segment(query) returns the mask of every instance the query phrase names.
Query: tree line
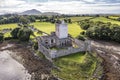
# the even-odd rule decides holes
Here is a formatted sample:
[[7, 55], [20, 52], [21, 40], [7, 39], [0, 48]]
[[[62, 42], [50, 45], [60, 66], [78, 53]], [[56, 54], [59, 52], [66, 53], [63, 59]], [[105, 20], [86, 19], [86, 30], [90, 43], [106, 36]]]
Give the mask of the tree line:
[[108, 16], [105, 17], [105, 18], [117, 21], [120, 21], [120, 17], [116, 18], [117, 19], [113, 18], [112, 18]]
[[116, 24], [111, 24], [110, 22], [106, 23], [100, 22], [101, 21], [95, 22], [87, 20], [86, 20], [84, 21], [79, 22], [79, 24], [82, 29], [86, 30], [87, 31], [83, 32], [83, 34], [93, 39], [104, 40], [108, 41], [112, 41], [119, 42], [120, 44], [120, 25]]
[[64, 18], [64, 21], [67, 23], [72, 23], [71, 19], [66, 16], [67, 17], [63, 16], [56, 16], [58, 15], [54, 16], [41, 16], [37, 15], [39, 16], [35, 15], [2, 15], [4, 16], [0, 16], [0, 24], [7, 24], [12, 23], [16, 23], [20, 22], [20, 21], [22, 17], [27, 18], [29, 22], [36, 22], [34, 21], [39, 20], [41, 22], [47, 22], [54, 23], [58, 22], [60, 18]]
[[31, 22], [35, 22], [36, 20], [34, 16], [24, 16], [14, 15], [11, 15], [7, 16], [0, 16], [0, 24], [5, 24], [14, 23], [18, 23], [22, 17], [24, 17], [28, 19], [30, 23]]
[[[32, 30], [30, 29], [29, 28], [30, 24], [29, 26], [29, 20], [27, 18], [21, 17], [21, 19], [19, 21], [18, 27], [12, 30], [10, 33], [12, 37], [8, 38], [11, 39], [17, 39], [21, 41], [29, 41], [30, 37], [30, 35], [34, 35]], [[4, 40], [4, 33], [1, 33], [0, 31], [0, 42], [3, 42]]]
[[[48, 16], [40, 16], [39, 18], [40, 22], [49, 22], [54, 24], [55, 23], [59, 22], [61, 17], [59, 16], [50, 16], [52, 17]], [[69, 18], [64, 18], [64, 21], [67, 23], [72, 23], [71, 19]]]

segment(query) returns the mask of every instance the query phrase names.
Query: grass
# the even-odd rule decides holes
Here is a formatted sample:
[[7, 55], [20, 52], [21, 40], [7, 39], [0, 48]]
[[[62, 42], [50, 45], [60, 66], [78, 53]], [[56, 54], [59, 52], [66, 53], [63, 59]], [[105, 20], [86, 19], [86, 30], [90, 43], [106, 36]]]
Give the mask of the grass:
[[84, 53], [75, 53], [77, 54], [73, 54], [59, 58], [60, 60], [69, 61], [80, 63], [82, 63], [85, 58], [85, 57]]
[[71, 22], [79, 21], [91, 18], [93, 17], [71, 17], [69, 18], [73, 21]]
[[5, 39], [7, 37], [11, 37], [11, 36], [10, 32], [8, 32], [4, 34]]
[[[35, 22], [31, 24], [35, 26], [34, 27], [49, 34], [53, 31], [55, 31], [55, 24], [47, 23], [49, 22]], [[70, 33], [73, 37], [77, 37], [80, 33], [80, 32], [84, 31], [79, 27], [81, 26], [77, 25], [77, 23], [72, 23], [74, 24], [68, 24], [68, 29], [69, 35]], [[18, 24], [3, 24], [5, 25], [0, 25], [0, 30], [8, 28], [14, 29], [17, 25]], [[36, 33], [36, 32], [34, 33], [36, 36], [40, 36], [41, 35]], [[32, 36], [31, 38], [33, 38]], [[6, 33], [6, 35], [7, 35], [7, 34]]]
[[46, 22], [35, 22], [31, 24], [35, 26], [34, 27], [49, 34], [53, 31], [55, 30], [54, 24], [53, 24]]
[[[87, 19], [91, 18], [93, 17], [89, 17], [85, 16], [87, 17], [67, 17], [70, 18], [72, 22], [75, 22]], [[60, 20], [64, 20], [66, 18], [60, 18]]]
[[[49, 34], [53, 31], [55, 31], [55, 24], [50, 23], [46, 22], [36, 22], [31, 24], [35, 26], [34, 27]], [[77, 37], [80, 33], [80, 32], [84, 31], [79, 27], [81, 26], [77, 25], [77, 23], [72, 23], [74, 24], [68, 24], [68, 29], [69, 35], [70, 33], [73, 37]]]
[[97, 60], [96, 60], [88, 54], [80, 53], [81, 52], [74, 54], [72, 54], [67, 56], [61, 57], [59, 58], [54, 60], [55, 65], [58, 67], [59, 67], [60, 71], [54, 70], [51, 72], [63, 80], [86, 80], [90, 78], [94, 71], [96, 67], [96, 64]]
[[113, 20], [105, 18], [106, 17], [96, 17], [98, 18], [90, 19], [95, 22], [97, 21], [106, 22], [104, 23], [111, 22], [112, 24], [116, 24], [120, 25], [120, 22], [118, 21]]
[[72, 23], [74, 24], [68, 24], [68, 32], [71, 36], [72, 34], [72, 37], [78, 37], [76, 36], [80, 35], [81, 32], [85, 30], [81, 29], [81, 27], [76, 23]]
[[111, 19], [118, 19], [120, 17], [116, 16], [110, 16]]
[[2, 24], [4, 25], [0, 25], [0, 30], [9, 28], [10, 30], [10, 28], [13, 29], [17, 27], [17, 24]]
[[[9, 28], [13, 29], [17, 27], [17, 24], [13, 23], [15, 24], [6, 24], [0, 25], [0, 30], [7, 29], [11, 29]], [[4, 34], [5, 39], [7, 37], [11, 37], [11, 36], [10, 32], [8, 32]]]

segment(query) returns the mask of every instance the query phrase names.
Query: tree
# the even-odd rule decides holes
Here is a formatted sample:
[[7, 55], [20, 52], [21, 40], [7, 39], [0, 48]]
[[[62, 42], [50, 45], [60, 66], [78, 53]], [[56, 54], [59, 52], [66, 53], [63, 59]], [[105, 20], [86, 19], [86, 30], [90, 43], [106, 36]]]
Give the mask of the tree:
[[[110, 37], [111, 36], [111, 29], [107, 25], [101, 25], [101, 26], [100, 25], [98, 29], [100, 30], [98, 31], [99, 32], [98, 35], [97, 35], [99, 39], [101, 39], [101, 40], [111, 40], [111, 37]], [[98, 36], [99, 35], [99, 36]]]
[[72, 23], [71, 19], [69, 17], [68, 22], [68, 23]]
[[27, 19], [31, 21], [29, 22], [35, 22], [35, 20], [36, 20], [34, 16], [27, 16]]
[[85, 40], [84, 36], [80, 35], [76, 37], [79, 38], [77, 39], [84, 41], [85, 41]]
[[116, 19], [118, 20], [119, 21], [120, 21], [120, 17]]
[[2, 33], [0, 33], [0, 41], [1, 43], [4, 39], [4, 34]]
[[111, 29], [105, 25], [102, 25], [98, 27], [96, 26], [97, 27], [93, 27], [89, 28], [86, 32], [86, 35], [91, 38], [103, 40], [111, 40]]
[[95, 37], [94, 29], [96, 28], [92, 27], [88, 29], [87, 28], [86, 34], [87, 36], [94, 39]]
[[18, 37], [20, 41], [29, 41], [31, 33], [32, 34], [34, 33], [29, 29], [25, 27], [25, 28], [19, 30], [18, 35]]
[[17, 35], [20, 29], [21, 28], [16, 28], [12, 30], [11, 34], [14, 39], [18, 39], [18, 35]]
[[113, 27], [112, 30], [112, 35], [111, 36], [112, 40], [117, 41], [115, 42], [120, 42], [120, 26], [118, 27]]
[[120, 42], [120, 26], [116, 24], [107, 23], [99, 22], [101, 21], [93, 23], [92, 23], [88, 29], [87, 28], [86, 27], [87, 24], [91, 22], [85, 21], [87, 22], [80, 22], [81, 27], [84, 29], [86, 29], [88, 30], [86, 30], [86, 35], [91, 38], [95, 39], [104, 40], [108, 40], [106, 41], [111, 40], [116, 42]]
[[81, 28], [85, 30], [86, 30], [90, 27], [92, 27], [90, 26], [94, 23], [88, 20], [83, 20], [85, 21], [82, 21], [79, 23]]
[[19, 22], [23, 24], [24, 25], [31, 23], [30, 22], [28, 19], [22, 16], [19, 18]]

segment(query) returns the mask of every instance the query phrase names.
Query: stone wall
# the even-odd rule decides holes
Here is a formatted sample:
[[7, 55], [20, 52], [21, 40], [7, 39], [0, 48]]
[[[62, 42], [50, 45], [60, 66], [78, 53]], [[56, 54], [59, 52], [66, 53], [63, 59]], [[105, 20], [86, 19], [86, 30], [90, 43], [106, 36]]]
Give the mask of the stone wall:
[[72, 54], [79, 52], [85, 51], [85, 48], [84, 47], [78, 48], [69, 47], [68, 49], [60, 50], [51, 50], [50, 54], [51, 58], [55, 58], [67, 55]]
[[75, 43], [79, 46], [77, 48], [71, 47], [65, 48], [67, 49], [56, 50], [52, 50], [48, 49], [41, 44], [40, 43], [39, 41], [39, 51], [43, 53], [46, 57], [46, 58], [51, 59], [51, 58], [55, 58], [67, 55], [72, 54], [79, 52], [86, 51], [90, 51], [90, 41], [82, 41], [75, 39], [74, 38], [74, 43]]
[[42, 45], [40, 43], [39, 46], [38, 50], [42, 53], [43, 53], [46, 58], [51, 59], [50, 52], [51, 51]]
[[81, 46], [84, 47], [85, 42], [77, 39], [73, 39], [73, 43], [74, 41], [80, 48]]

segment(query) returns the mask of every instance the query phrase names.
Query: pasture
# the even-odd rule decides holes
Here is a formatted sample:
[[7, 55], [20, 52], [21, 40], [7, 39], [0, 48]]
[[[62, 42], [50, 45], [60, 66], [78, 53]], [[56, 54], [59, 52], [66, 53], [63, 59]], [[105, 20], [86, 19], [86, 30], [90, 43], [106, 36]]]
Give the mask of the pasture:
[[[96, 22], [97, 21], [106, 22], [104, 23], [111, 22], [112, 24], [116, 24], [120, 25], [120, 22], [118, 21], [113, 20], [105, 18], [106, 17], [98, 17], [91, 19], [89, 18], [93, 18], [91, 17], [67, 17], [71, 19], [73, 23], [72, 24], [68, 24], [68, 32], [71, 36], [72, 34], [72, 37], [77, 37], [80, 33], [81, 32], [83, 31], [80, 27], [76, 22], [76, 21], [80, 21], [85, 19], [89, 19], [93, 21]], [[54, 31], [55, 31], [55, 24], [54, 24], [47, 22], [39, 22], [39, 20], [33, 23], [30, 24], [35, 26], [34, 27], [49, 34]], [[17, 27], [17, 24], [15, 23], [13, 24], [6, 24], [0, 25], [0, 30], [5, 29], [11, 29], [9, 28], [13, 29]], [[5, 36], [5, 37], [10, 36], [10, 33], [6, 33]], [[35, 32], [34, 34], [37, 36], [41, 36], [42, 35], [38, 34]], [[109, 16], [112, 18], [117, 18], [119, 17], [115, 17]]]
[[[83, 20], [92, 18], [93, 17], [83, 16], [85, 17], [81, 17], [77, 16], [79, 17], [67, 17], [70, 18], [72, 22], [75, 22]], [[65, 18], [60, 18], [62, 20]]]
[[[54, 31], [55, 31], [55, 24], [54, 24], [47, 22], [37, 22], [39, 21], [32, 23], [30, 24], [35, 26], [34, 27], [49, 34]], [[83, 31], [77, 23], [71, 23], [73, 24], [68, 24], [68, 33], [74, 37], [77, 37], [80, 33], [81, 32]], [[13, 29], [17, 27], [17, 24], [3, 24], [5, 25], [0, 25], [0, 30], [5, 29], [11, 29], [9, 28]], [[35, 33], [36, 36], [39, 36], [39, 34]], [[7, 37], [6, 35], [5, 37]]]
[[106, 22], [104, 23], [111, 22], [112, 24], [116, 24], [120, 25], [120, 21], [117, 21], [105, 18], [106, 17], [97, 17], [93, 19], [90, 19], [95, 22], [97, 21]]
[[11, 29], [9, 28], [13, 29], [17, 27], [17, 24], [13, 23], [15, 24], [6, 24], [0, 25], [0, 30], [5, 29]]
[[118, 19], [120, 17], [116, 16], [109, 16], [109, 18], [114, 19]]
[[[55, 24], [50, 23], [46, 22], [37, 22], [30, 24], [35, 26], [34, 27], [49, 34], [53, 31], [55, 31]], [[80, 33], [81, 32], [83, 31], [77, 23], [71, 23], [73, 24], [68, 24], [68, 33], [74, 37], [77, 37]]]
[[[13, 29], [17, 27], [17, 24], [2, 24], [4, 25], [0, 25], [0, 31], [4, 29]], [[10, 32], [8, 32], [4, 34], [5, 39], [7, 37], [11, 37], [11, 36]]]

